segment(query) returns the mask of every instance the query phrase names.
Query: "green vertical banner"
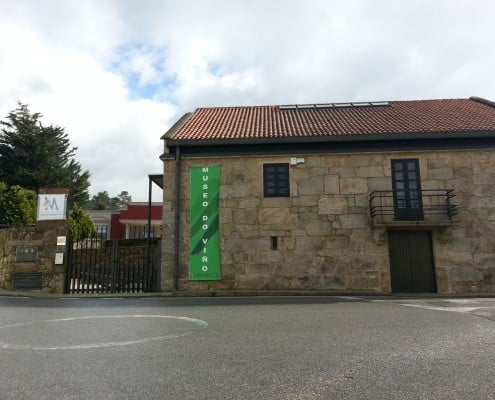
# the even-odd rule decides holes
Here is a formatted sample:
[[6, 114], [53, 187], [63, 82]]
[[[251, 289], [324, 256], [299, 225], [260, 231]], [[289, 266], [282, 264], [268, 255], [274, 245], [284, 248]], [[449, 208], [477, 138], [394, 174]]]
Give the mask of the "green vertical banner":
[[209, 166], [207, 167], [192, 167], [190, 170], [190, 236], [190, 259], [189, 280], [221, 280], [220, 263], [219, 232], [219, 202], [220, 180], [220, 166]]

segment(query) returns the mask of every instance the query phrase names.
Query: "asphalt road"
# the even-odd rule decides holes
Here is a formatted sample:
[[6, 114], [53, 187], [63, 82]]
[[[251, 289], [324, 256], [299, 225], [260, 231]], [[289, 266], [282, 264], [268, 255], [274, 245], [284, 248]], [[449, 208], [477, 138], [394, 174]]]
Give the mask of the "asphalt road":
[[291, 399], [492, 399], [495, 393], [495, 299], [470, 299], [343, 297], [197, 298], [57, 299], [0, 297], [0, 399], [138, 399], [142, 400], [163, 399]]

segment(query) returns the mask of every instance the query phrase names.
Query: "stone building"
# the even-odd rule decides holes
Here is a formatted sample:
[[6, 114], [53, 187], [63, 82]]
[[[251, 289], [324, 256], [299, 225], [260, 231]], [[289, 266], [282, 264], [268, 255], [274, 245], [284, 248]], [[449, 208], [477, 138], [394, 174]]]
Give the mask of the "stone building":
[[311, 290], [385, 293], [390, 292], [495, 293], [495, 103], [479, 98], [463, 99], [315, 104], [273, 106], [200, 108], [182, 117], [164, 136], [164, 201], [161, 282], [162, 290]]

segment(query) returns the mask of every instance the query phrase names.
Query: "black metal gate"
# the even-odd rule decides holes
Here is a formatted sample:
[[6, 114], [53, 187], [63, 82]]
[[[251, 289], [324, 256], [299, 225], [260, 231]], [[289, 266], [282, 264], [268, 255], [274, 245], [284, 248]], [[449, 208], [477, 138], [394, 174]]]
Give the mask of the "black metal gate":
[[135, 293], [156, 291], [157, 273], [159, 263], [160, 239], [144, 239], [106, 240], [97, 238], [76, 241], [69, 243], [67, 247], [67, 268], [65, 288], [65, 293]]
[[391, 282], [392, 292], [412, 293], [414, 292], [421, 293], [436, 292], [436, 285], [434, 263], [431, 236], [431, 231], [422, 231], [392, 230], [388, 232], [389, 248]]

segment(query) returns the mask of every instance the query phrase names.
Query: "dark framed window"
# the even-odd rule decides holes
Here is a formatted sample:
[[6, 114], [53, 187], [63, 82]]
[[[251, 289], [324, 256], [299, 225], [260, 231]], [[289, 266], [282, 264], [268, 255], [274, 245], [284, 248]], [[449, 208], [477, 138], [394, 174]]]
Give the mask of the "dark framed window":
[[263, 164], [263, 183], [264, 197], [290, 197], [289, 172], [289, 163], [274, 163], [272, 164]]
[[392, 182], [395, 220], [409, 220], [414, 221], [423, 220], [423, 210], [421, 184], [420, 173], [419, 159], [391, 159]]

